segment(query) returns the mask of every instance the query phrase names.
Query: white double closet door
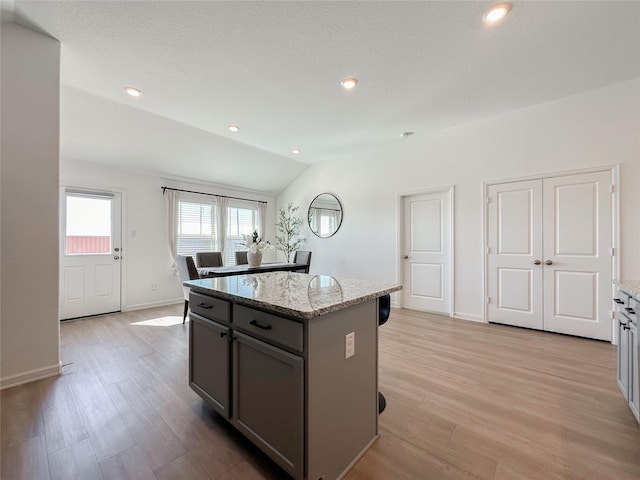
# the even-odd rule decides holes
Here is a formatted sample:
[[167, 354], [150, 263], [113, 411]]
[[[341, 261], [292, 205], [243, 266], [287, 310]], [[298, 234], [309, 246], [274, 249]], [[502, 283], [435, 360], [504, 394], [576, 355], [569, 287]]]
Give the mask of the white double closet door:
[[612, 243], [612, 180], [610, 171], [599, 172], [490, 185], [488, 189], [487, 228], [488, 301], [487, 312], [489, 322], [499, 323], [611, 341]]

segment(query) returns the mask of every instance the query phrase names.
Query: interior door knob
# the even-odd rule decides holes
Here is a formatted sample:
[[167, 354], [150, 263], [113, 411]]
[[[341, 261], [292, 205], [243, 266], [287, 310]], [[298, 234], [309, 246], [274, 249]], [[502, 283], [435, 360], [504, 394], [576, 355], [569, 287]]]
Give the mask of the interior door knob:
[[407, 255], [406, 255], [402, 258], [407, 259], [410, 257]]
[[115, 260], [119, 260], [121, 258], [117, 255], [115, 255], [114, 258]]
[[551, 265], [554, 263], [550, 260], [546, 260], [548, 261], [545, 261], [545, 265]]
[[534, 265], [540, 265], [541, 263], [541, 261], [539, 260], [535, 260], [534, 263]]

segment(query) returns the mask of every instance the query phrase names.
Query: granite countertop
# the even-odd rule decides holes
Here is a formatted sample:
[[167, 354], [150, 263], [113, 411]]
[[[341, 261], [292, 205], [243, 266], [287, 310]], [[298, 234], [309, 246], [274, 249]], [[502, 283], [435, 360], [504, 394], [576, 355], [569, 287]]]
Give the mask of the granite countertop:
[[614, 283], [619, 286], [625, 291], [631, 295], [640, 298], [640, 280], [615, 280]]
[[189, 287], [194, 291], [230, 300], [249, 306], [253, 306], [295, 318], [310, 319], [376, 298], [395, 291], [401, 290], [402, 286], [378, 282], [334, 277], [330, 276], [288, 272], [272, 272], [185, 281], [184, 285]]

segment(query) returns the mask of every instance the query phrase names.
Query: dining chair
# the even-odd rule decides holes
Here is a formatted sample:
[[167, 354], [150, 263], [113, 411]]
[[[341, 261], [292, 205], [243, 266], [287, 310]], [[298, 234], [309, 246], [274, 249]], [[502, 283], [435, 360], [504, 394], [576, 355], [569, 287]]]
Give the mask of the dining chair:
[[236, 251], [235, 253], [236, 265], [239, 265], [248, 264], [247, 253], [246, 251]]
[[[200, 278], [194, 262], [193, 257], [189, 256], [177, 255], [176, 260], [181, 285], [185, 281], [192, 280]], [[189, 298], [190, 288], [183, 285], [184, 297], [185, 301], [183, 317], [183, 325], [185, 322], [189, 307]]]
[[220, 252], [196, 252], [196, 263], [198, 267], [219, 267], [223, 266], [222, 253]]
[[301, 268], [294, 271], [298, 272], [309, 273], [310, 264], [311, 260], [312, 252], [310, 251], [296, 251], [294, 258], [293, 263], [301, 265]]

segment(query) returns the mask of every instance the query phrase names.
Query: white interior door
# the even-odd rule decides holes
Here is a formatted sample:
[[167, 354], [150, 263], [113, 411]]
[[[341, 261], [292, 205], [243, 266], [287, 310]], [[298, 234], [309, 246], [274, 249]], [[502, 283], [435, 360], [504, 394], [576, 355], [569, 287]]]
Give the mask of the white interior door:
[[488, 321], [611, 341], [612, 220], [611, 172], [600, 172], [556, 177], [490, 186], [488, 190], [487, 244], [488, 286], [488, 302], [487, 313]]
[[544, 179], [544, 294], [545, 299], [544, 316], [545, 330], [611, 341], [612, 235], [611, 172], [593, 173]]
[[542, 225], [542, 180], [508, 183], [489, 186], [488, 199], [488, 293], [489, 297], [488, 312], [488, 321], [536, 329], [543, 329], [543, 308]]
[[403, 306], [410, 309], [451, 314], [451, 271], [452, 261], [451, 242], [452, 234], [451, 189], [413, 196], [404, 197], [403, 202], [404, 236], [404, 263], [403, 267], [404, 285]]
[[121, 198], [119, 193], [97, 193], [66, 190], [63, 195], [62, 214], [62, 231], [60, 273], [60, 319], [65, 319], [81, 317], [117, 311], [121, 308], [120, 290], [121, 276]]

